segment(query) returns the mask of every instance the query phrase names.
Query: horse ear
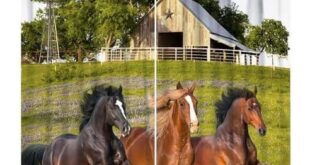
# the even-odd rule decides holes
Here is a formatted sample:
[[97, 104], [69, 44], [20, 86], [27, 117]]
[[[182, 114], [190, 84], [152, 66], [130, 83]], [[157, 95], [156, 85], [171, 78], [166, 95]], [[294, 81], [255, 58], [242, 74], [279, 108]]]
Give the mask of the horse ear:
[[120, 84], [119, 89], [119, 93], [122, 93], [122, 86]]
[[93, 94], [93, 90], [91, 89], [90, 88], [87, 92], [88, 95], [92, 95]]
[[115, 103], [117, 99], [114, 95], [113, 97], [111, 97], [112, 102]]
[[177, 84], [176, 89], [183, 89], [183, 87], [180, 82], [180, 80]]
[[107, 89], [108, 95], [111, 95], [112, 93], [112, 86], [109, 86]]
[[257, 93], [257, 86], [255, 84], [254, 91], [255, 96]]
[[196, 87], [196, 83], [194, 81], [190, 89], [189, 90], [192, 94], [193, 92], [194, 91]]

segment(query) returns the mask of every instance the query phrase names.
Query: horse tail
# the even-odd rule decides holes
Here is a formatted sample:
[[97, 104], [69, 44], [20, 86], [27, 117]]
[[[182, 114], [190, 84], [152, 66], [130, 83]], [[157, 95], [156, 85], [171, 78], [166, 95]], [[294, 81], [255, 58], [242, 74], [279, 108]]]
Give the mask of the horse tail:
[[45, 149], [46, 149], [47, 145], [41, 144], [32, 144], [25, 148], [22, 152], [22, 165], [42, 165], [42, 161]]

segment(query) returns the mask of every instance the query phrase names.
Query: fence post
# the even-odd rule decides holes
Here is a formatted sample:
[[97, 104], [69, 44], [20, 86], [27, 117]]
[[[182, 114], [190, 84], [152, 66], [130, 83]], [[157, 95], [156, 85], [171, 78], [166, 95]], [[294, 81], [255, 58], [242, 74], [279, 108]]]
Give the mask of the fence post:
[[113, 55], [111, 50], [109, 49], [108, 51], [110, 55], [109, 54], [110, 60], [111, 61], [113, 61]]
[[192, 47], [190, 48], [191, 52], [191, 62], [192, 60]]
[[164, 49], [162, 47], [161, 51], [162, 61], [164, 58]]
[[236, 63], [236, 57], [234, 49], [232, 52], [233, 63]]
[[207, 49], [207, 61], [210, 62], [211, 60], [211, 50], [210, 45]]
[[259, 54], [256, 54], [256, 65], [259, 65]]
[[240, 55], [238, 52], [236, 55], [236, 64], [239, 64], [240, 62], [239, 63]]
[[175, 61], [177, 61], [177, 48], [175, 48]]
[[[239, 50], [239, 64], [241, 64], [241, 50]], [[244, 59], [245, 59], [245, 58], [244, 57]], [[245, 62], [244, 61], [244, 63], [245, 63]]]
[[252, 55], [250, 55], [250, 65], [252, 65]]
[[223, 52], [223, 62], [226, 62], [226, 53], [224, 49]]

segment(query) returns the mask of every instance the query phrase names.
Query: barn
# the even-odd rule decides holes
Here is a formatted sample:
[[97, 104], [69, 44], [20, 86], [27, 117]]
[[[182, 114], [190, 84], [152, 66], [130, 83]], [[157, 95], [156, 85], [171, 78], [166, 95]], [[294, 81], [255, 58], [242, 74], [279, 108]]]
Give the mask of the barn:
[[[258, 64], [258, 53], [250, 49], [242, 44], [222, 26], [198, 3], [192, 0], [162, 0], [157, 2], [157, 33], [158, 59], [183, 60], [195, 60], [220, 61], [250, 64]], [[130, 43], [130, 46], [133, 52], [140, 52], [135, 58], [141, 58], [141, 51], [151, 51], [154, 46], [154, 11], [154, 6], [141, 20], [132, 36]]]

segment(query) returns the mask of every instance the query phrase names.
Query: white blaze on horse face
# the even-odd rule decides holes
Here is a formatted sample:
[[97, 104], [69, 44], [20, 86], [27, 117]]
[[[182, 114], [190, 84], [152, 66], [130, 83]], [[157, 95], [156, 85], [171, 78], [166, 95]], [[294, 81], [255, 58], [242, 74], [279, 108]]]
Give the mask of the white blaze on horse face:
[[185, 99], [188, 103], [190, 107], [190, 117], [191, 123], [198, 123], [198, 119], [196, 115], [192, 99], [191, 98], [188, 94], [186, 97], [185, 95]]
[[115, 105], [117, 105], [121, 111], [122, 114], [125, 119], [127, 119], [127, 117], [125, 115], [124, 110], [122, 106], [122, 102], [118, 100], [117, 99]]

